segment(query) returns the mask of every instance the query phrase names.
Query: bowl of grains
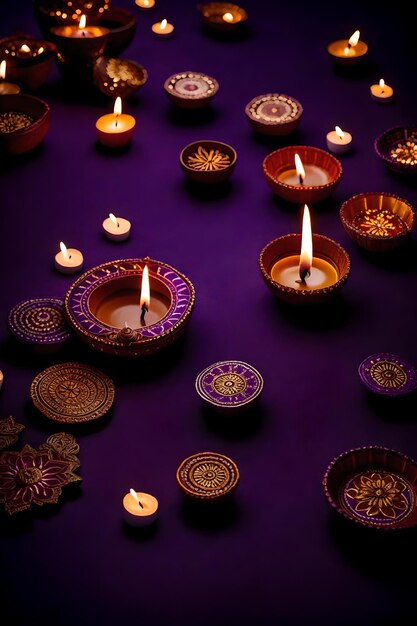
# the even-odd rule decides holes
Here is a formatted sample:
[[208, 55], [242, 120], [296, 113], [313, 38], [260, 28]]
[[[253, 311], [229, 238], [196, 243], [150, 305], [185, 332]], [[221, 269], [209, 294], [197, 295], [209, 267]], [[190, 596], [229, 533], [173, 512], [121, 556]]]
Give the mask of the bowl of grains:
[[11, 94], [1, 96], [0, 101], [0, 156], [7, 155], [18, 155], [31, 151], [41, 143], [48, 131], [50, 119], [50, 108], [48, 104], [42, 100], [36, 97], [23, 94]]
[[180, 158], [180, 165], [185, 175], [191, 180], [199, 183], [210, 184], [215, 184], [223, 182], [229, 178], [235, 167], [237, 160], [237, 154], [233, 147], [225, 143], [211, 140], [199, 140], [188, 145], [181, 151]]

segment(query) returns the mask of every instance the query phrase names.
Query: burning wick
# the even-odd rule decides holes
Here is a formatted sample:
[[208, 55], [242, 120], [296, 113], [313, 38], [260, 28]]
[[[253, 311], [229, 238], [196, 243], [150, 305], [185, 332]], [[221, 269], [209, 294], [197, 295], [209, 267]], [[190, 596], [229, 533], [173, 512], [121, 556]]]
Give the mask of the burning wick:
[[145, 314], [149, 311], [150, 301], [150, 297], [149, 274], [148, 267], [146, 264], [143, 270], [141, 290], [140, 300], [141, 314], [140, 318], [142, 323], [146, 322], [145, 321]]
[[380, 92], [381, 94], [384, 93], [385, 89], [384, 90], [385, 86], [385, 83], [384, 79], [380, 79], [379, 84], [379, 86], [381, 90]]
[[68, 255], [68, 250], [65, 244], [61, 241], [60, 244], [60, 249], [65, 259], [71, 259], [71, 255]]
[[309, 210], [307, 205], [304, 205], [302, 229], [302, 234], [301, 249], [299, 267], [299, 271], [300, 279], [295, 281], [300, 284], [306, 284], [306, 277], [310, 276], [311, 270], [313, 252], [312, 248], [312, 244], [311, 223]]
[[356, 30], [353, 34], [348, 41], [348, 46], [344, 49], [344, 53], [347, 55], [352, 47], [356, 46], [359, 40], [360, 36], [360, 31]]
[[80, 18], [79, 24], [79, 28], [82, 32], [82, 36], [85, 37], [85, 33], [84, 29], [86, 26], [86, 15], [82, 15]]
[[113, 222], [119, 229], [120, 225], [117, 219], [114, 214], [110, 213], [109, 212], [109, 217], [112, 222]]
[[142, 509], [144, 508], [138, 497], [136, 492], [131, 487], [130, 492], [130, 493], [135, 500], [136, 500], [138, 504]]
[[118, 125], [118, 117], [122, 112], [122, 101], [120, 96], [118, 96], [115, 101], [114, 107], [115, 123], [115, 127], [119, 126]]
[[301, 160], [298, 154], [296, 153], [294, 157], [296, 170], [297, 174], [299, 178], [299, 185], [303, 185], [305, 177], [305, 172], [302, 161]]

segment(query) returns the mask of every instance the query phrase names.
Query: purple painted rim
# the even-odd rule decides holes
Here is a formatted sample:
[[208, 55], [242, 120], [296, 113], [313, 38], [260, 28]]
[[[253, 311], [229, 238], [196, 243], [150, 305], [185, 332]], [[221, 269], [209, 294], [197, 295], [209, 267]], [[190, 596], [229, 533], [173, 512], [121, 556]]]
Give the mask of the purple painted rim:
[[196, 390], [202, 399], [212, 405], [220, 408], [233, 409], [239, 408], [252, 402], [259, 396], [263, 388], [263, 380], [261, 374], [252, 366], [242, 361], [230, 360], [217, 362], [207, 367], [197, 376], [195, 384]]
[[20, 302], [11, 309], [8, 316], [8, 325], [11, 332], [19, 339], [25, 342], [36, 345], [52, 345], [62, 343], [68, 341], [71, 337], [71, 333], [66, 321], [64, 305], [63, 300], [52, 297], [47, 297], [45, 298], [29, 299]]
[[417, 388], [417, 372], [413, 365], [399, 356], [394, 354], [381, 352], [373, 354], [364, 359], [359, 366], [358, 371], [361, 381], [371, 392], [392, 397], [409, 393], [413, 391]]

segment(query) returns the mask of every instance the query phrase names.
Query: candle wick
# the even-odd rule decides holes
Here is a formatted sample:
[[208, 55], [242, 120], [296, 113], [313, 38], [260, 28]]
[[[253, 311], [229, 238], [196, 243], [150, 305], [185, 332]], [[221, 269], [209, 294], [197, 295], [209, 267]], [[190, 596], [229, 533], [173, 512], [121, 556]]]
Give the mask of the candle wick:
[[141, 322], [144, 322], [145, 320], [145, 315], [148, 311], [148, 307], [145, 305], [147, 304], [143, 304], [141, 310], [141, 318], [140, 316]]
[[310, 276], [310, 272], [308, 268], [306, 267], [307, 268], [300, 269], [300, 279], [296, 280], [297, 283], [302, 284], [306, 284], [306, 277], [309, 276]]
[[299, 178], [299, 184], [302, 185], [303, 185], [304, 180], [303, 179], [302, 175], [300, 173]]
[[68, 259], [71, 259], [71, 255], [68, 255]]
[[82, 30], [82, 36], [85, 37], [85, 32], [86, 31]]
[[139, 499], [138, 502], [139, 506], [143, 509], [144, 508], [143, 505]]

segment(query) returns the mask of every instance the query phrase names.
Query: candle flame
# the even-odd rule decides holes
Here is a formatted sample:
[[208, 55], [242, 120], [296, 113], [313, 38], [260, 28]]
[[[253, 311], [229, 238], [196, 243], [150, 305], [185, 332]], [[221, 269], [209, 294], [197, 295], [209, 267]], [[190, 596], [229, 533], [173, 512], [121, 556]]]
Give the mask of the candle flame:
[[118, 221], [117, 219], [113, 213], [109, 213], [109, 217], [112, 222], [117, 226], [118, 225]]
[[3, 79], [3, 81], [6, 77], [6, 61], [4, 60], [2, 60], [0, 64], [0, 79]]
[[302, 229], [302, 234], [301, 249], [299, 265], [299, 273], [301, 281], [304, 281], [307, 275], [310, 275], [313, 255], [311, 223], [309, 210], [307, 205], [304, 206]]
[[28, 53], [28, 52], [30, 53], [31, 51], [28, 45], [24, 44], [23, 43], [19, 50], [19, 52]]
[[86, 26], [86, 15], [82, 14], [84, 15], [81, 15], [78, 28], [81, 30], [85, 28]]
[[344, 133], [340, 127], [338, 126], [336, 126], [335, 129], [336, 133], [340, 139], [343, 139], [344, 135]]
[[38, 49], [37, 54], [40, 54], [44, 52], [45, 48], [42, 46]]
[[141, 292], [140, 299], [140, 307], [144, 306], [149, 310], [150, 304], [150, 295], [149, 274], [148, 267], [149, 266], [145, 265], [142, 276]]
[[349, 46], [352, 47], [356, 46], [359, 40], [360, 36], [360, 31], [358, 30], [356, 30], [352, 35], [349, 40]]
[[144, 6], [148, 6], [149, 4], [149, 0], [143, 0], [143, 4]]
[[130, 493], [133, 498], [139, 503], [139, 499], [135, 490], [131, 488], [130, 489]]
[[163, 30], [166, 28], [168, 23], [166, 19], [163, 19], [160, 23], [160, 29]]
[[68, 257], [68, 250], [65, 244], [61, 240], [60, 244], [60, 248], [61, 252], [66, 260]]
[[114, 108], [114, 113], [116, 116], [121, 114], [122, 112], [122, 101], [120, 96], [118, 96], [115, 101]]
[[229, 22], [233, 22], [234, 18], [233, 14], [229, 12], [225, 12], [222, 17], [224, 21]]
[[385, 86], [385, 82], [384, 79], [381, 78], [379, 82], [379, 86], [381, 89], [381, 91], [383, 91]]
[[296, 153], [294, 158], [295, 162], [295, 165], [297, 173], [300, 179], [300, 181], [304, 181], [305, 177], [305, 172], [302, 161], [298, 154], [299, 153]]

